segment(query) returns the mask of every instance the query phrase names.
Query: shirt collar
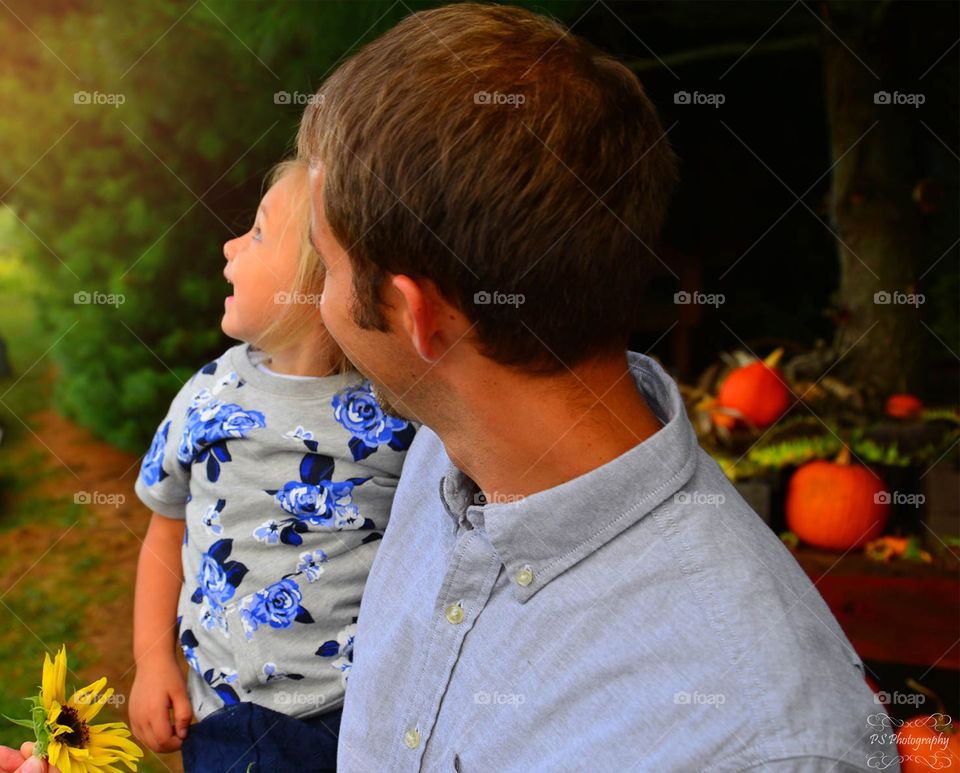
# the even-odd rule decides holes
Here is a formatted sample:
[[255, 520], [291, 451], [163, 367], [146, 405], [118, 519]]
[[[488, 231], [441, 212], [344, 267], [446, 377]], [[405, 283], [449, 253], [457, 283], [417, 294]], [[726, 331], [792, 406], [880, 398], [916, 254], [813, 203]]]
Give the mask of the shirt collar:
[[562, 573], [628, 528], [681, 488], [691, 476], [696, 466], [698, 441], [686, 413], [681, 394], [675, 382], [656, 361], [645, 355], [628, 351], [628, 364], [637, 386], [652, 411], [663, 424], [657, 432], [610, 462], [564, 483], [513, 502], [482, 505], [477, 485], [452, 463], [440, 481], [440, 499], [455, 524], [484, 528], [508, 573], [516, 598], [522, 603]]

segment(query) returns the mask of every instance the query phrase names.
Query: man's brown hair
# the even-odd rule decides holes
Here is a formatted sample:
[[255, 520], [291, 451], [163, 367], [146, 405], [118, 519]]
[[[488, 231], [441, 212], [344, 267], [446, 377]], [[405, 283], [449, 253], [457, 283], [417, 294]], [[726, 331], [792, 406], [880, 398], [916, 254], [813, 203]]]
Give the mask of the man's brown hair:
[[446, 299], [474, 323], [480, 353], [500, 363], [539, 373], [553, 373], [597, 355], [623, 349], [641, 309], [640, 296], [677, 174], [676, 160], [654, 108], [634, 74], [622, 64], [552, 20], [515, 7], [461, 3], [413, 14], [350, 58], [333, 73], [307, 107], [298, 134], [298, 154], [324, 170], [323, 205], [333, 235], [349, 254], [354, 274], [353, 316], [360, 327], [387, 330], [380, 290], [389, 273], [431, 280]]

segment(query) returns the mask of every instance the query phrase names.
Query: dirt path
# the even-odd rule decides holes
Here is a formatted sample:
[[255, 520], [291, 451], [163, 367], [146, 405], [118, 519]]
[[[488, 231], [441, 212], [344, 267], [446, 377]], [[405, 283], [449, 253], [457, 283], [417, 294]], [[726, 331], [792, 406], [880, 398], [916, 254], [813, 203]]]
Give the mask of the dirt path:
[[[84, 617], [83, 627], [66, 646], [83, 647], [92, 663], [77, 676], [90, 681], [104, 675], [124, 702], [133, 682], [132, 639], [133, 592], [137, 557], [151, 514], [134, 494], [134, 483], [139, 472], [139, 458], [121, 451], [93, 437], [91, 433], [49, 409], [30, 416], [26, 421], [33, 433], [21, 443], [4, 448], [11, 456], [24, 458], [41, 452], [43, 474], [36, 483], [7, 501], [13, 513], [29, 499], [76, 501], [75, 495], [86, 493], [92, 501], [81, 504], [72, 522], [52, 529], [49, 524], [26, 524], [5, 533], [0, 543], [0, 587], [7, 593], [16, 587], [22, 591], [45, 581], [80, 583], [99, 599]], [[178, 754], [154, 757], [153, 769], [182, 772]], [[126, 703], [118, 708], [126, 721]], [[61, 642], [44, 642], [51, 650]]]

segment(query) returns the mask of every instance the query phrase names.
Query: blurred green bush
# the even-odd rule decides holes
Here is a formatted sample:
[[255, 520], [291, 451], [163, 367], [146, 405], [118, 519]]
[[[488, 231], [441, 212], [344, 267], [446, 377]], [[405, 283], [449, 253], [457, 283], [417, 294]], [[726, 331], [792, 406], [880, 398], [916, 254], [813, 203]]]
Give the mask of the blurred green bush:
[[[173, 395], [188, 376], [230, 344], [219, 328], [223, 298], [229, 293], [222, 275], [222, 243], [250, 227], [268, 167], [290, 151], [303, 104], [342, 57], [387, 29], [411, 11], [444, 3], [343, 2], [305, 3], [243, 3], [213, 0], [192, 4], [168, 2], [137, 4], [83, 0], [33, 0], [11, 3], [0, 17], [0, 104], [0, 196], [29, 236], [23, 257], [45, 281], [31, 296], [46, 334], [58, 340], [49, 353], [59, 370], [53, 398], [59, 410], [123, 449], [143, 450]], [[563, 19], [578, 3], [529, 3]]]

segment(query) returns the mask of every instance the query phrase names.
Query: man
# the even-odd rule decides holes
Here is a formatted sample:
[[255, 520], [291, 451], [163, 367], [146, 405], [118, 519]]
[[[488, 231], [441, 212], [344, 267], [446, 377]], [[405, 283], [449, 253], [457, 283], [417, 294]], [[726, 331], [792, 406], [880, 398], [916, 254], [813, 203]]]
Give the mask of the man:
[[625, 351], [630, 330], [643, 309], [638, 301], [676, 175], [676, 162], [652, 104], [628, 69], [548, 20], [517, 8], [458, 4], [412, 15], [338, 68], [306, 110], [297, 142], [312, 166], [312, 237], [327, 269], [322, 315], [329, 330], [395, 413], [424, 423], [407, 455], [386, 534], [365, 588], [341, 729], [338, 765], [343, 773], [410, 771], [655, 771], [898, 771], [895, 745], [883, 711], [864, 682], [863, 665], [814, 587], [776, 536], [745, 503], [713, 460], [698, 445], [675, 384], [653, 359]]
[[458, 4], [412, 15], [338, 68], [306, 110], [298, 138], [300, 153], [311, 162], [312, 238], [327, 271], [322, 313], [327, 328], [395, 413], [425, 424], [409, 452], [386, 534], [365, 589], [340, 738], [340, 771], [846, 771], [897, 768], [895, 744], [864, 677], [862, 663], [801, 568], [698, 444], [674, 382], [653, 359], [625, 351], [641, 290], [675, 176], [676, 161], [651, 103], [628, 69], [550, 20], [516, 8]]

